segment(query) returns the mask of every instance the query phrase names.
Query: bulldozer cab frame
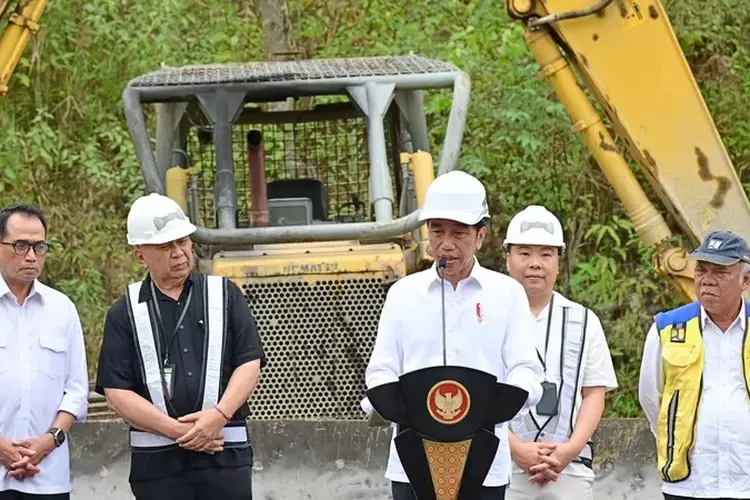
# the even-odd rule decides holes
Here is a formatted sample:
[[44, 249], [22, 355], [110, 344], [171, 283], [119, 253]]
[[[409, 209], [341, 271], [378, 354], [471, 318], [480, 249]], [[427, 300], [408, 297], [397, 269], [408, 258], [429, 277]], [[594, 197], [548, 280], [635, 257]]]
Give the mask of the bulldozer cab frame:
[[[353, 240], [396, 237], [415, 230], [418, 226], [415, 198], [402, 199], [407, 181], [397, 167], [400, 152], [431, 151], [423, 102], [423, 90], [452, 88], [453, 97], [440, 159], [438, 175], [456, 168], [466, 117], [470, 92], [470, 78], [452, 64], [410, 55], [399, 57], [382, 57], [233, 64], [163, 68], [130, 81], [123, 93], [125, 114], [149, 192], [167, 193], [165, 177], [168, 169], [180, 160], [173, 161], [175, 150], [185, 151], [191, 124], [198, 130], [201, 141], [215, 143], [214, 200], [209, 214], [192, 205], [190, 209], [200, 226], [194, 237], [196, 242], [212, 245], [246, 246], [255, 244]], [[238, 185], [237, 141], [233, 139], [233, 130], [248, 124], [254, 125], [249, 141], [265, 140], [265, 134], [259, 130], [259, 125], [361, 119], [366, 132], [368, 200], [373, 208], [371, 217], [348, 220], [326, 217], [319, 199], [310, 200], [314, 207], [307, 219], [325, 224], [298, 223], [281, 225], [272, 217], [268, 227], [254, 227], [250, 216], [242, 217], [243, 187]], [[349, 100], [300, 112], [263, 112], [252, 105], [312, 96], [344, 96]], [[156, 104], [156, 150], [154, 154], [144, 115], [144, 104]], [[365, 196], [358, 192], [354, 199], [337, 199], [338, 206], [329, 207], [337, 213], [344, 203], [359, 204]], [[316, 191], [312, 182], [306, 187], [298, 183], [296, 193]], [[192, 192], [187, 203], [193, 204], [196, 195]], [[346, 162], [353, 159], [341, 157], [337, 161]], [[274, 154], [289, 154], [289, 149]], [[322, 165], [330, 171], [334, 165]], [[286, 190], [277, 185], [271, 189]]]
[[[365, 394], [364, 371], [376, 338], [379, 316], [389, 284], [430, 264], [426, 227], [418, 221], [418, 211], [435, 172], [424, 100], [424, 91], [453, 92], [440, 153], [438, 175], [456, 169], [471, 91], [469, 76], [451, 64], [414, 55], [401, 56], [209, 65], [159, 69], [129, 81], [123, 93], [125, 114], [148, 191], [166, 194], [179, 202], [199, 229], [193, 235], [200, 271], [228, 277], [240, 286], [257, 323], [269, 362], [253, 397], [253, 420], [367, 420], [359, 404]], [[295, 110], [279, 110], [288, 99], [310, 99], [325, 102]], [[148, 128], [155, 129], [155, 148]], [[145, 112], [150, 104], [156, 109], [152, 115]]]

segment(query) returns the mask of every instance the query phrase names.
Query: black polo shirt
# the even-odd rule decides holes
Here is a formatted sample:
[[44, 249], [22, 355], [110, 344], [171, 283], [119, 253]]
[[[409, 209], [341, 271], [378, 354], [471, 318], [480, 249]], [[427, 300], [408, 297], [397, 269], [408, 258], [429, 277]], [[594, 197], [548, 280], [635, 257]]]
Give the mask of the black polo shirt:
[[[207, 320], [204, 316], [204, 298], [202, 292], [206, 276], [200, 273], [191, 273], [179, 298], [174, 301], [154, 286], [162, 320], [158, 333], [158, 349], [163, 358], [167, 345], [170, 365], [174, 365], [172, 398], [168, 407], [169, 415], [175, 418], [200, 410], [201, 403], [198, 399], [203, 383], [201, 377]], [[129, 317], [127, 301], [123, 295], [111, 308], [106, 317], [103, 341], [99, 357], [96, 392], [104, 396], [104, 388], [132, 390], [150, 401], [149, 394], [142, 376], [135, 338]], [[187, 468], [230, 467], [252, 465], [253, 457], [252, 448], [241, 449], [225, 448], [223, 452], [212, 455], [183, 449], [155, 452], [139, 452], [131, 454], [131, 481], [143, 480], [175, 474]], [[227, 339], [225, 343], [220, 389], [223, 394], [234, 370], [245, 363], [259, 358], [265, 367], [266, 361], [254, 319], [238, 286], [229, 279], [228, 284]], [[151, 280], [147, 275], [140, 290], [139, 302], [152, 301]], [[180, 329], [172, 336], [191, 287], [193, 293]], [[243, 404], [233, 416], [232, 420], [245, 420], [249, 415], [249, 404]]]

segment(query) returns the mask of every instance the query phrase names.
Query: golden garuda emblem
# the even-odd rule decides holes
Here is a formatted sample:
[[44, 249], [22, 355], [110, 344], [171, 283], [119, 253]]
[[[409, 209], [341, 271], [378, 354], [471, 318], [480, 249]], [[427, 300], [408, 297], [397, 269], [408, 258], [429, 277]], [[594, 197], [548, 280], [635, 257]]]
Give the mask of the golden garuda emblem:
[[468, 413], [471, 401], [469, 393], [463, 385], [455, 381], [447, 380], [435, 384], [429, 392], [427, 399], [427, 407], [432, 418], [441, 423], [446, 424], [454, 424], [460, 422]]

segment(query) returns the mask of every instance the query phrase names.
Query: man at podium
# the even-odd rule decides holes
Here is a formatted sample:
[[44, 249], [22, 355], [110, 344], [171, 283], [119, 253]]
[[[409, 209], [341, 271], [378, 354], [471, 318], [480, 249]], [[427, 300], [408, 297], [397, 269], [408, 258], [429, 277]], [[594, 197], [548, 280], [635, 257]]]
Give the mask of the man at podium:
[[[432, 267], [399, 280], [389, 289], [380, 319], [376, 341], [366, 373], [368, 396], [361, 405], [368, 414], [375, 409], [384, 419], [394, 422], [394, 433], [385, 477], [391, 481], [394, 500], [470, 499], [475, 500], [503, 500], [512, 470], [506, 422], [516, 414], [523, 414], [541, 399], [542, 370], [529, 336], [535, 328], [526, 293], [520, 283], [508, 276], [482, 267], [474, 256], [488, 234], [484, 222], [489, 216], [485, 190], [479, 179], [461, 171], [453, 171], [437, 177], [428, 189], [419, 220], [427, 222], [430, 253], [436, 261]], [[466, 494], [470, 481], [478, 482], [476, 489]], [[407, 428], [418, 432], [408, 436]]]

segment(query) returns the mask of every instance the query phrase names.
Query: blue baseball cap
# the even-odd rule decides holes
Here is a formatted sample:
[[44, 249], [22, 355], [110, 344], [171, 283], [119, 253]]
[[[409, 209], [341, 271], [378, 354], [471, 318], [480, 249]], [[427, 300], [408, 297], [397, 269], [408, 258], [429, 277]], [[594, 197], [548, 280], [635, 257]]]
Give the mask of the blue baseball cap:
[[723, 266], [729, 266], [741, 261], [743, 262], [750, 263], [750, 251], [745, 240], [740, 236], [728, 231], [716, 231], [707, 235], [702, 244], [691, 253], [689, 258], [695, 260], [700, 260]]

